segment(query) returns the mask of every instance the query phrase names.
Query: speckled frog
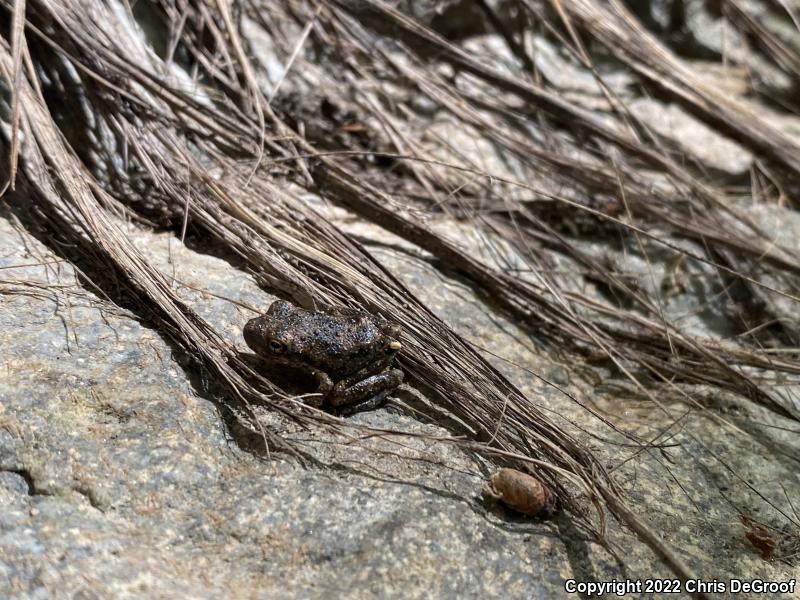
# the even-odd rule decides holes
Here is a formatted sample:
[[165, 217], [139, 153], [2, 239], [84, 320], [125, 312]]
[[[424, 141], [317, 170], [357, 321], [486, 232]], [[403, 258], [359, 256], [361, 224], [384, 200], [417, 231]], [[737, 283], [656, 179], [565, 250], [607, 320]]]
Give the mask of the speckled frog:
[[319, 383], [318, 392], [323, 395], [321, 405], [346, 414], [377, 407], [403, 380], [403, 372], [391, 366], [394, 357], [401, 348], [398, 338], [401, 331], [400, 326], [385, 319], [366, 312], [343, 308], [329, 308], [319, 311], [309, 311], [295, 306], [285, 301], [274, 301], [264, 315], [250, 320], [244, 327], [244, 338], [249, 347], [266, 361], [298, 368], [314, 376]]

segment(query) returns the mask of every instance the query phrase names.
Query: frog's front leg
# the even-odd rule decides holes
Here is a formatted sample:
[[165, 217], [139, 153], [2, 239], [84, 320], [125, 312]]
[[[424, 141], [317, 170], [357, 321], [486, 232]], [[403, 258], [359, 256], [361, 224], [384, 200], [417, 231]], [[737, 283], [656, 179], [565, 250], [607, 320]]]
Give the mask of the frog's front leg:
[[327, 373], [316, 369], [305, 370], [317, 380], [318, 386], [316, 391], [320, 396], [315, 398], [307, 404], [316, 408], [321, 408], [325, 402], [327, 397], [330, 393], [334, 386], [333, 381]]
[[403, 380], [403, 372], [398, 369], [392, 369], [361, 379], [353, 377], [337, 382], [333, 387], [327, 399], [328, 404], [342, 414], [350, 414], [363, 410], [370, 410], [380, 405], [391, 391], [398, 387]]

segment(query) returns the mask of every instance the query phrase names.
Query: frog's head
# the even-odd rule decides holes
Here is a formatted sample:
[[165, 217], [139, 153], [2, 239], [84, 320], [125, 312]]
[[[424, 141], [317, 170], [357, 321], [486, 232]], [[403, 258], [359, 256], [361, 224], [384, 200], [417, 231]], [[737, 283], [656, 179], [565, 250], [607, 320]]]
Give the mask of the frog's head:
[[266, 316], [261, 316], [248, 321], [244, 327], [243, 334], [245, 341], [250, 348], [259, 355], [271, 354], [270, 349], [271, 341], [269, 333], [270, 329], [270, 318]]
[[243, 335], [246, 343], [252, 350], [261, 356], [272, 357], [291, 355], [295, 350], [295, 336], [291, 325], [287, 323], [287, 318], [291, 318], [296, 310], [292, 305], [283, 301], [276, 301], [270, 308], [266, 314], [248, 321], [243, 330]]

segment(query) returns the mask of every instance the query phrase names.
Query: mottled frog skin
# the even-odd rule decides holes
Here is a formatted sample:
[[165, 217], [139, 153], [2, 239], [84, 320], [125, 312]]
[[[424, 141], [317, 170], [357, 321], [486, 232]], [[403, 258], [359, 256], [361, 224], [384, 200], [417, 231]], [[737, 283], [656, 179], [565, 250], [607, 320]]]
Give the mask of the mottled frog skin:
[[401, 346], [399, 340], [400, 326], [385, 319], [366, 312], [343, 308], [329, 308], [318, 311], [309, 311], [280, 300], [271, 304], [266, 314], [251, 320], [244, 327], [244, 338], [249, 347], [266, 361], [298, 368], [314, 376], [319, 384], [318, 392], [322, 395], [321, 406], [333, 408], [337, 412], [350, 413], [378, 406], [403, 380], [403, 372], [390, 366]]

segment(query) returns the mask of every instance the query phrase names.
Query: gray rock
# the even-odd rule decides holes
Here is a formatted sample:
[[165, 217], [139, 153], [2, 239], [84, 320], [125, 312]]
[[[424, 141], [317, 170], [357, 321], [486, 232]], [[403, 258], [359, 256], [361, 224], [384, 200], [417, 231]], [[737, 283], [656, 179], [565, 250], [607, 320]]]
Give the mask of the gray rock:
[[670, 140], [680, 149], [688, 155], [694, 157], [709, 168], [723, 173], [732, 177], [745, 175], [751, 167], [753, 160], [752, 154], [738, 144], [719, 134], [708, 126], [689, 115], [674, 104], [666, 104], [650, 98], [639, 98], [627, 104], [628, 109], [642, 122], [652, 129], [654, 133], [661, 135]]
[[726, 63], [738, 64], [747, 68], [749, 72], [763, 84], [771, 88], [786, 91], [791, 90], [791, 78], [753, 49], [744, 34], [728, 20], [708, 10], [709, 4], [699, 0], [686, 0], [686, 32], [691, 36], [692, 46], [697, 45], [695, 52], [705, 58], [711, 58], [711, 54], [703, 54], [702, 49], [719, 57], [724, 57]]

